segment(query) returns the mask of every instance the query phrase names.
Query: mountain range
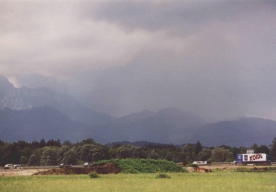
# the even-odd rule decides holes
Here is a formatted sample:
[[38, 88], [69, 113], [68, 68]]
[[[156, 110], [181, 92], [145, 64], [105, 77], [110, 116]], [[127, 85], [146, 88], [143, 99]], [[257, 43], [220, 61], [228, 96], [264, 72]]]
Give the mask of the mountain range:
[[121, 141], [147, 141], [159, 143], [171, 143], [175, 144], [192, 143], [200, 141], [202, 145], [209, 146], [229, 145], [230, 146], [251, 146], [253, 143], [269, 145], [276, 136], [276, 121], [258, 118], [251, 118], [243, 117], [215, 123], [209, 123], [200, 117], [190, 112], [181, 110], [174, 108], [166, 108], [156, 112], [146, 110], [118, 118], [102, 113], [86, 107], [73, 97], [65, 94], [59, 94], [46, 87], [42, 87], [35, 89], [30, 89], [26, 87], [16, 88], [4, 77], [0, 75], [0, 140], [7, 142], [11, 142], [19, 140], [31, 141], [45, 139], [45, 140], [52, 139], [69, 140], [73, 142], [80, 141], [87, 138], [92, 138], [96, 141], [102, 143], [107, 143]]

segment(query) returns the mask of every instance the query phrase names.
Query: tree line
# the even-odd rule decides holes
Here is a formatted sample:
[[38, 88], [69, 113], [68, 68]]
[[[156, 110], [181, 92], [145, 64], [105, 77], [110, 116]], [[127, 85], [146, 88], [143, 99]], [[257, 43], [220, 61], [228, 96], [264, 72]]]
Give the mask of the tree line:
[[72, 165], [82, 164], [85, 162], [95, 162], [100, 160], [133, 158], [144, 159], [148, 158], [153, 159], [162, 159], [170, 161], [179, 162], [190, 163], [194, 161], [225, 162], [229, 162], [236, 159], [236, 154], [245, 153], [249, 149], [254, 150], [255, 153], [265, 153], [271, 156], [271, 161], [276, 161], [276, 139], [275, 137], [270, 146], [253, 144], [250, 148], [242, 147], [232, 147], [223, 145], [215, 147], [203, 147], [199, 141], [195, 144], [176, 145], [170, 144], [164, 144], [150, 143], [146, 142], [144, 146], [139, 146], [132, 144], [116, 143], [105, 145], [96, 143], [93, 139], [89, 138], [80, 142], [72, 143], [68, 140], [61, 143], [60, 140], [49, 140], [46, 142], [43, 138], [39, 143], [38, 141], [28, 142], [20, 140], [18, 142], [6, 143], [0, 140], [0, 166], [10, 163], [13, 164], [19, 164], [32, 166], [45, 165], [57, 165], [61, 163]]

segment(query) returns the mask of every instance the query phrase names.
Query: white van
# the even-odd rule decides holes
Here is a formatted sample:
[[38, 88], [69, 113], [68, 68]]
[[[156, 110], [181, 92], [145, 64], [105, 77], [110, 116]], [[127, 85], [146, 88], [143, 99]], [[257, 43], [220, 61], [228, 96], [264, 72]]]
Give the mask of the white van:
[[193, 164], [200, 165], [207, 165], [207, 161], [194, 161]]

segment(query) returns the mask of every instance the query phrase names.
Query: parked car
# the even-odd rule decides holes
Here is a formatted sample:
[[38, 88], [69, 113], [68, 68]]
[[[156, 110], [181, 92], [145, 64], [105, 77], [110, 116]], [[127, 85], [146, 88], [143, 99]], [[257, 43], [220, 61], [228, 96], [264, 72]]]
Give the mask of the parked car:
[[20, 164], [14, 164], [13, 166], [15, 169], [20, 168], [23, 166]]
[[237, 161], [235, 161], [231, 162], [232, 165], [236, 165], [237, 163]]
[[85, 164], [84, 162], [84, 167], [91, 167], [92, 165], [92, 163], [86, 162]]
[[4, 169], [12, 169], [13, 168], [13, 164], [6, 164], [4, 167]]
[[66, 168], [71, 167], [71, 165], [67, 165], [63, 163], [58, 166], [61, 168]]

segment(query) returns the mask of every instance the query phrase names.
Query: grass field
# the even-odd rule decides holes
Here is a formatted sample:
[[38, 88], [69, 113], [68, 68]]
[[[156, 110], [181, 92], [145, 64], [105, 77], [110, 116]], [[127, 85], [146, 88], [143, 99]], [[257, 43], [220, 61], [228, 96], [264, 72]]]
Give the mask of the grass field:
[[209, 191], [232, 191], [230, 192], [239, 191], [276, 191], [276, 176], [275, 172], [248, 173], [230, 172], [215, 172], [211, 173], [165, 173], [171, 177], [170, 179], [154, 178], [159, 174], [118, 174], [100, 175], [100, 178], [92, 179], [87, 176], [89, 175], [57, 176], [32, 176], [10, 177], [0, 177], [0, 192], [7, 192], [58, 192], [62, 191], [67, 192], [84, 192], [88, 191], [92, 192], [119, 191], [117, 192], [155, 191], [153, 192], [160, 191], [164, 192], [169, 191], [186, 191], [196, 192], [200, 191], [204, 192]]

